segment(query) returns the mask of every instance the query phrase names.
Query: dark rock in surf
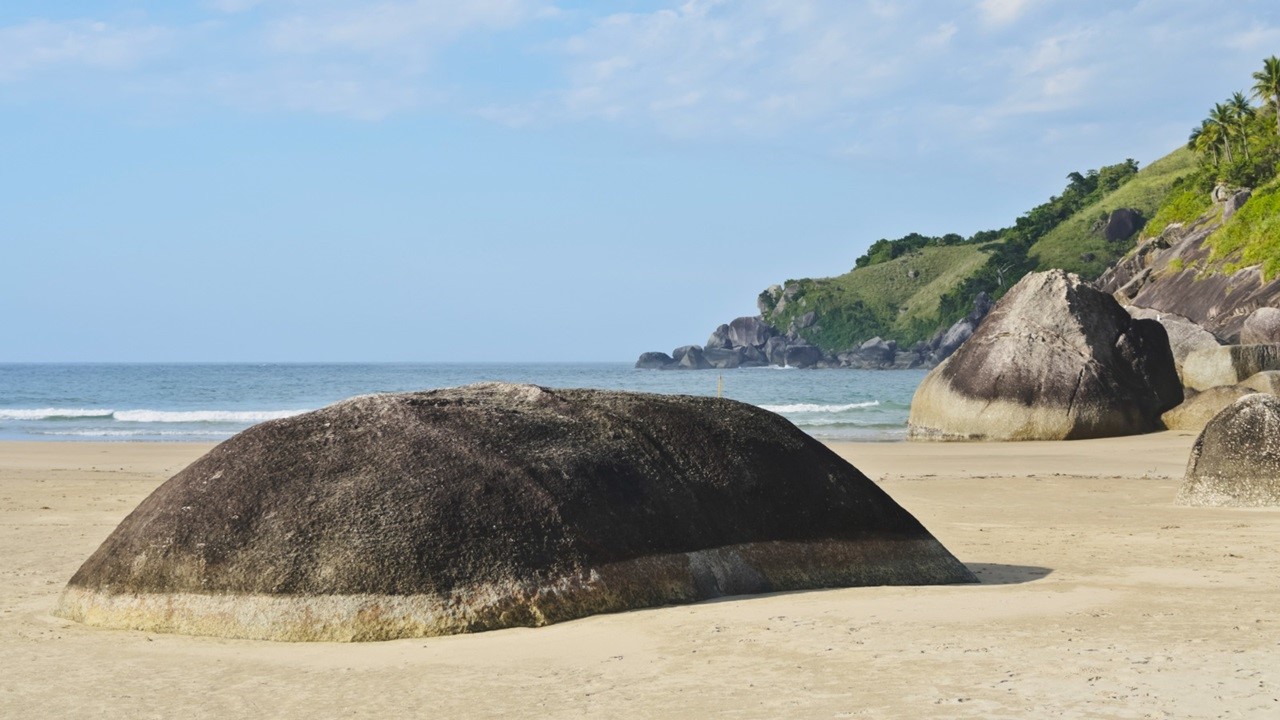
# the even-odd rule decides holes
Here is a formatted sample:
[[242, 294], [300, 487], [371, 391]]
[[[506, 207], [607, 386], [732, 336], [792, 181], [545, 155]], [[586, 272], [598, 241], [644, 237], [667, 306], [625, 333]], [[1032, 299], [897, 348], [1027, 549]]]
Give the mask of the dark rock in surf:
[[635, 365], [636, 369], [666, 369], [676, 364], [675, 360], [670, 356], [665, 353], [659, 352], [646, 352], [641, 354]]

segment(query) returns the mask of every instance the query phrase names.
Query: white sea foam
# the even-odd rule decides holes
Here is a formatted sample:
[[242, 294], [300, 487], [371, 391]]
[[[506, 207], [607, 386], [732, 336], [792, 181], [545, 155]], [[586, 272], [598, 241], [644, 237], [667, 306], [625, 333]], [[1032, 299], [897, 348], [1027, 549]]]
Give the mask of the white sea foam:
[[155, 430], [119, 430], [99, 429], [95, 430], [47, 431], [35, 431], [31, 434], [44, 436], [87, 437], [196, 437], [200, 438], [221, 437], [230, 437], [236, 433], [231, 432], [211, 431]]
[[205, 410], [195, 411], [165, 411], [141, 409], [137, 410], [116, 411], [113, 415], [114, 419], [121, 422], [144, 423], [253, 423], [285, 418], [307, 412], [306, 410], [238, 411]]
[[41, 409], [0, 409], [0, 420], [37, 420], [87, 418], [108, 418], [112, 416], [114, 410], [108, 409], [58, 408], [45, 408]]
[[879, 406], [879, 401], [874, 400], [866, 402], [831, 405], [804, 403], [777, 405], [760, 405], [764, 409], [772, 412], [785, 414], [812, 413], [839, 413]]

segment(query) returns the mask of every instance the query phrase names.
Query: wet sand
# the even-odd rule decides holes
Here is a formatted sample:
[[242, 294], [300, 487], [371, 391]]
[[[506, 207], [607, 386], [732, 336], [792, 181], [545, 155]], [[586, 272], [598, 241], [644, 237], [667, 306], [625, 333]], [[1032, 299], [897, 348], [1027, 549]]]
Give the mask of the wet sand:
[[595, 617], [543, 628], [369, 644], [292, 644], [188, 637], [85, 627], [49, 615], [66, 580], [124, 516], [157, 485], [208, 448], [186, 444], [0, 443], [0, 717], [381, 717], [430, 715], [445, 717], [968, 717], [1251, 718], [1280, 716], [1280, 510], [1185, 508], [1172, 505], [1193, 437], [1187, 432], [1095, 441], [992, 444], [839, 444], [834, 449], [878, 481], [984, 580], [981, 586], [858, 588], [738, 598]]

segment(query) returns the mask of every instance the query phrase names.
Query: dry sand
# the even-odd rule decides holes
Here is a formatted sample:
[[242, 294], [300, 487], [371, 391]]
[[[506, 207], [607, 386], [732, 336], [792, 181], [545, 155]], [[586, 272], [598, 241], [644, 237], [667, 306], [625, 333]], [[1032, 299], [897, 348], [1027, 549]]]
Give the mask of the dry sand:
[[160, 482], [206, 450], [205, 445], [0, 443], [0, 717], [223, 718], [247, 717], [705, 717], [1033, 718], [1046, 717], [1280, 717], [1280, 510], [1183, 508], [1172, 505], [1193, 437], [1185, 432], [1132, 438], [1054, 443], [969, 444], [843, 444], [835, 449], [877, 480], [985, 581], [981, 586], [858, 588], [742, 598], [595, 617], [544, 628], [370, 644], [283, 644], [103, 630], [67, 622], [49, 614], [65, 581], [125, 514]]

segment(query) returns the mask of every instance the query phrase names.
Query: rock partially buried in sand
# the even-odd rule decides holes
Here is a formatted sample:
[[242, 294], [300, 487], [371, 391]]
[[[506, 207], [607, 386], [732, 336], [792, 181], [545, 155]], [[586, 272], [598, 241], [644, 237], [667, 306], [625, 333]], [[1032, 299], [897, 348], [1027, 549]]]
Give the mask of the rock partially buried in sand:
[[1192, 391], [1183, 403], [1162, 415], [1162, 420], [1167, 429], [1199, 432], [1216, 416], [1223, 410], [1241, 397], [1257, 392], [1251, 388], [1233, 385], [1216, 387], [1197, 393]]
[[1177, 501], [1183, 505], [1252, 507], [1280, 506], [1280, 397], [1264, 394], [1251, 394], [1241, 398], [1213, 418], [1206, 426], [1193, 446], [1184, 480]]
[[1160, 414], [1180, 403], [1184, 397], [1165, 329], [1155, 320], [1133, 319], [1111, 296], [1096, 290], [1075, 275], [1056, 270], [1027, 275], [1001, 299], [977, 330], [955, 353], [928, 374], [915, 393], [910, 409], [909, 430], [911, 439], [940, 440], [1058, 440], [1128, 435], [1161, 430]]
[[543, 625], [593, 614], [740, 594], [840, 586], [957, 583], [977, 580], [916, 521], [856, 468], [776, 414], [730, 400], [483, 383], [451, 390], [358, 397], [314, 412], [258, 425], [224, 442], [157, 489], [111, 535], [70, 580], [57, 614], [94, 625], [219, 636], [283, 640], [374, 640]]

